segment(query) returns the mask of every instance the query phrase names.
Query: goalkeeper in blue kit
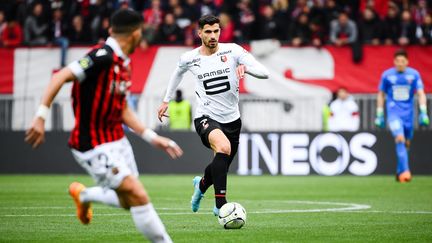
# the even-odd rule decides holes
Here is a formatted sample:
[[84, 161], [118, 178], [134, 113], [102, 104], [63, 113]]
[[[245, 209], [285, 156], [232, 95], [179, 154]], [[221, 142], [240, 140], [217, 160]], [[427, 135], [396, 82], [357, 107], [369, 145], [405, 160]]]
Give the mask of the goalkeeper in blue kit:
[[382, 74], [377, 99], [377, 115], [375, 121], [375, 125], [381, 128], [385, 128], [384, 115], [384, 101], [386, 101], [387, 123], [395, 139], [397, 160], [397, 167], [396, 180], [402, 183], [411, 181], [411, 173], [409, 167], [408, 149], [410, 145], [410, 141], [413, 137], [414, 127], [414, 111], [415, 107], [414, 98], [416, 92], [418, 95], [419, 108], [420, 110], [418, 120], [420, 126], [429, 126], [429, 118], [427, 113], [426, 98], [422, 80], [418, 71], [412, 68], [408, 67], [408, 56], [405, 50], [397, 50], [394, 55], [394, 67], [387, 70]]

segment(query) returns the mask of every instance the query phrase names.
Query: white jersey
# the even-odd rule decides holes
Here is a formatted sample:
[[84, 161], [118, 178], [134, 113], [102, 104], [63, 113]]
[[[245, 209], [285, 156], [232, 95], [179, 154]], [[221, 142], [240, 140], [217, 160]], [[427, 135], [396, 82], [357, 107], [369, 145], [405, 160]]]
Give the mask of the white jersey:
[[331, 115], [328, 121], [329, 131], [339, 132], [340, 131], [355, 131], [359, 130], [360, 122], [359, 109], [357, 104], [352, 96], [348, 96], [345, 100], [337, 99], [330, 103], [330, 107]]
[[197, 96], [198, 106], [195, 113], [195, 118], [205, 115], [221, 123], [228, 123], [237, 120], [240, 116], [238, 104], [239, 102], [239, 81], [236, 74], [236, 69], [238, 65], [243, 64], [246, 68], [246, 73], [250, 74], [258, 78], [268, 78], [268, 72], [266, 68], [258, 62], [255, 59], [251, 54], [237, 44], [231, 43], [218, 43], [218, 51], [213, 54], [208, 56], [200, 54], [200, 47], [194, 49], [183, 54], [180, 58], [178, 65], [171, 78], [164, 98], [164, 102], [169, 102], [174, 96], [175, 91], [180, 83], [185, 72], [190, 71], [196, 78], [195, 92]]

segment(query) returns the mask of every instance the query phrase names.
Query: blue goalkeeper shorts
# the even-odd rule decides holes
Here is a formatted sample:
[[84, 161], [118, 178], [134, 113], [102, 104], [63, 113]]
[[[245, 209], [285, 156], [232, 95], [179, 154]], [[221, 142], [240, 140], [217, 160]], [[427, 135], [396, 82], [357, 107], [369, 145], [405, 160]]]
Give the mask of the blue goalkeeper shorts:
[[406, 140], [411, 140], [413, 137], [414, 132], [414, 128], [412, 119], [407, 120], [395, 115], [389, 115], [388, 119], [387, 120], [388, 125], [392, 133], [393, 137], [395, 137], [399, 135], [403, 135], [404, 136]]

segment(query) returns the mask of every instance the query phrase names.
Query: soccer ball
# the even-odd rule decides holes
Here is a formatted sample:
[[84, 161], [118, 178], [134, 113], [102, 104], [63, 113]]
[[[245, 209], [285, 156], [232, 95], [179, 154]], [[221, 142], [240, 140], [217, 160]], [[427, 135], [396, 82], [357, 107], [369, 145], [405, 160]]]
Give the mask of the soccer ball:
[[239, 229], [245, 224], [246, 220], [246, 210], [239, 203], [233, 202], [232, 202], [224, 204], [220, 209], [219, 212], [218, 220], [221, 225], [226, 229]]

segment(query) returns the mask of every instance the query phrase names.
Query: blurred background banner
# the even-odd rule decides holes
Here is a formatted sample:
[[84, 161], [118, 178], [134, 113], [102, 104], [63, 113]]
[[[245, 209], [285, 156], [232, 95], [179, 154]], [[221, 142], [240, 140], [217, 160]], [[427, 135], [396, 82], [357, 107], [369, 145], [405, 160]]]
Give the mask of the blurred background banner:
[[[328, 176], [334, 176], [343, 174], [361, 176], [376, 174], [394, 174], [396, 159], [392, 137], [388, 132], [382, 131], [378, 132], [334, 133], [305, 132], [241, 133], [239, 151], [229, 172], [241, 175], [260, 175], [264, 174], [279, 175], [309, 175], [316, 174]], [[0, 144], [2, 159], [0, 166], [0, 173], [39, 174], [66, 173], [85, 173], [74, 160], [67, 145], [68, 132], [48, 132], [45, 143], [37, 150], [32, 150], [24, 141], [24, 132], [1, 132], [0, 133]], [[128, 133], [128, 137], [133, 147], [138, 167], [141, 173], [156, 174], [177, 174], [200, 173], [211, 160], [213, 155], [210, 150], [203, 148], [199, 137], [194, 132], [161, 132], [162, 135], [168, 135], [179, 143], [183, 148], [185, 152], [183, 157], [175, 161], [170, 160], [167, 155], [160, 151], [151, 148], [148, 144], [134, 134]], [[432, 153], [430, 146], [431, 131], [416, 131], [410, 153], [410, 163], [411, 171], [416, 174], [432, 174], [432, 164], [430, 160]]]
[[[250, 131], [291, 131], [295, 130], [310, 131], [318, 131], [322, 130], [321, 110], [331, 99], [331, 93], [343, 86], [360, 102], [361, 129], [373, 129], [369, 122], [374, 118], [368, 116], [374, 112], [374, 98], [377, 91], [381, 73], [392, 65], [392, 56], [396, 46], [364, 46], [364, 59], [359, 63], [354, 63], [351, 58], [351, 49], [347, 47], [337, 48], [330, 46], [319, 48], [309, 47], [297, 48], [280, 46], [279, 41], [255, 41], [243, 47], [256, 55], [259, 60], [268, 68], [271, 74], [269, 80], [258, 80], [250, 76], [240, 81], [239, 87], [241, 95], [240, 107], [245, 128]], [[39, 103], [40, 98], [59, 62], [60, 48], [31, 48], [0, 49], [2, 60], [0, 67], [0, 113], [4, 114], [0, 119], [0, 125], [3, 129], [22, 130], [29, 124]], [[154, 45], [145, 50], [138, 49], [132, 56], [133, 73], [132, 77], [133, 83], [131, 90], [137, 101], [136, 109], [141, 119], [149, 126], [155, 128], [159, 125], [156, 115], [156, 110], [164, 94], [171, 72], [175, 67], [181, 54], [191, 47], [158, 46]], [[71, 83], [65, 85], [57, 96], [53, 109], [46, 125], [48, 130], [71, 130], [74, 121], [70, 101]], [[410, 65], [421, 73], [427, 94], [432, 91], [432, 58], [432, 47], [407, 46], [408, 53], [415, 58], [410, 59]], [[184, 97], [192, 102], [192, 108], [195, 108], [194, 80], [191, 74], [187, 73], [180, 86]], [[79, 59], [88, 51], [88, 47], [70, 47], [67, 61]], [[261, 111], [269, 116], [255, 116]]]

